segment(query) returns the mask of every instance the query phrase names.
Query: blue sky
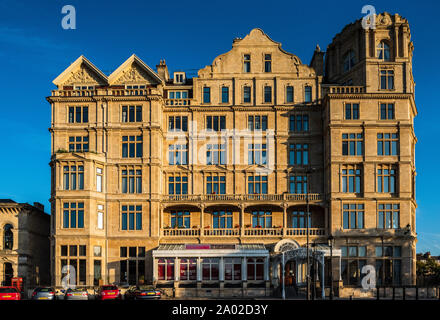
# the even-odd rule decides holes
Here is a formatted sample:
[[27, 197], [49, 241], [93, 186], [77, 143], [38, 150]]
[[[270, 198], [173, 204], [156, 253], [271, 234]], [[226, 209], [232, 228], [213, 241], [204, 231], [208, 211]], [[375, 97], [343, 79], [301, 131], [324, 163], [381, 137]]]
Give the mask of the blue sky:
[[[44, 0], [34, 1], [0, 0], [0, 78], [1, 98], [0, 135], [3, 147], [0, 158], [0, 198], [11, 198], [18, 202], [42, 202], [49, 213], [50, 181], [50, 135], [48, 131], [50, 124], [50, 106], [45, 99], [54, 87], [51, 81], [82, 53], [107, 75], [114, 70], [134, 52], [152, 68], [164, 57], [171, 71], [180, 69], [190, 73], [211, 63], [216, 56], [230, 50], [233, 38], [246, 36], [252, 28], [260, 27], [273, 39], [282, 43], [284, 49], [297, 55], [305, 63], [309, 63], [316, 43], [324, 50], [338, 32], [346, 25], [362, 17], [361, 8], [366, 4], [374, 5], [378, 12], [398, 13], [408, 18], [415, 47], [413, 66], [416, 85], [416, 101], [419, 113], [415, 123], [416, 134], [419, 141], [416, 148], [417, 184], [417, 212], [418, 252], [430, 250], [432, 254], [440, 255], [440, 217], [438, 213], [435, 181], [440, 181], [440, 174], [436, 159], [440, 159], [437, 134], [440, 111], [432, 95], [438, 90], [436, 79], [440, 73], [436, 55], [440, 50], [439, 36], [434, 26], [439, 17], [440, 5], [437, 1], [315, 1], [146, 1], [104, 1]], [[76, 30], [65, 30], [61, 28], [63, 5], [75, 5], [77, 15]]]

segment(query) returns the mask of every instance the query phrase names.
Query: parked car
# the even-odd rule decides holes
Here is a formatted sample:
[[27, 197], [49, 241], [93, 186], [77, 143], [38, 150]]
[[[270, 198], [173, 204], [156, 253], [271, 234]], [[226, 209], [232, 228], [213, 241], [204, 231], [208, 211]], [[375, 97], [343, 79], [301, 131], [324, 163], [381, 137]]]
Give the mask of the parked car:
[[66, 292], [64, 298], [66, 300], [88, 300], [89, 298], [87, 290], [83, 288], [74, 288], [76, 289], [68, 288]]
[[54, 288], [50, 287], [38, 287], [34, 289], [34, 290], [31, 297], [32, 300], [56, 300], [55, 292]]
[[10, 286], [6, 286], [8, 287], [0, 287], [0, 300], [21, 300], [21, 295], [17, 288]]
[[150, 285], [141, 285], [139, 286], [134, 286], [128, 289], [124, 295], [124, 299], [131, 300], [153, 299], [160, 299], [161, 297], [161, 291]]
[[107, 300], [111, 299], [113, 300], [122, 298], [120, 291], [116, 285], [102, 285], [104, 286], [100, 286], [97, 292], [96, 299], [103, 300]]

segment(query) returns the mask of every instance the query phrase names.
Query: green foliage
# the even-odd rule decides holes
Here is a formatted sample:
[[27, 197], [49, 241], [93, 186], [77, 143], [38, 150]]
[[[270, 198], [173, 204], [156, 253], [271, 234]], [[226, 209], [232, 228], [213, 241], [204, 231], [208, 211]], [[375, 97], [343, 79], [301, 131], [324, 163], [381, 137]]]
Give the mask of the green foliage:
[[416, 271], [418, 279], [420, 279], [420, 285], [424, 285], [435, 286], [440, 285], [440, 264], [436, 260], [431, 257], [427, 257], [424, 261], [417, 261], [416, 266]]

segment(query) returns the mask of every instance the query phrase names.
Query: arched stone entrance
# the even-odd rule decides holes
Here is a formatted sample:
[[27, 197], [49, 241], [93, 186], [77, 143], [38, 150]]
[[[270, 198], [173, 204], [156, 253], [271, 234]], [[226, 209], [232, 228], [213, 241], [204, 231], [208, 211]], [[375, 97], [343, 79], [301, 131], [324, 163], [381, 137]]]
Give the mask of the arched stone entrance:
[[[274, 287], [280, 287], [283, 298], [286, 296], [286, 286], [291, 282], [294, 287], [294, 281], [297, 281], [297, 265], [305, 263], [307, 266], [307, 249], [299, 246], [298, 242], [288, 239], [278, 242], [274, 249], [274, 255], [272, 261], [272, 278]], [[322, 299], [325, 299], [324, 280], [324, 252], [322, 251], [308, 249], [311, 266], [319, 265], [319, 271], [318, 277], [320, 281]], [[310, 268], [311, 270], [318, 271], [314, 268]], [[286, 274], [287, 270], [290, 274]], [[291, 274], [290, 271], [294, 271]]]

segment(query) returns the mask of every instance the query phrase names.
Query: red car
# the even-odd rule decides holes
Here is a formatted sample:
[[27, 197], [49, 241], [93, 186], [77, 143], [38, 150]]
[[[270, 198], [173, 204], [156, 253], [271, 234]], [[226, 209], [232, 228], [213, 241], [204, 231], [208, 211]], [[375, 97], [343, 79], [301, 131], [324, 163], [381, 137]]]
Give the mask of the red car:
[[0, 300], [21, 300], [21, 295], [19, 291], [14, 287], [8, 286], [10, 287], [0, 287]]
[[108, 300], [112, 299], [113, 300], [117, 299], [121, 299], [121, 296], [120, 291], [117, 286], [113, 285], [102, 285], [98, 290], [97, 298], [101, 300]]

